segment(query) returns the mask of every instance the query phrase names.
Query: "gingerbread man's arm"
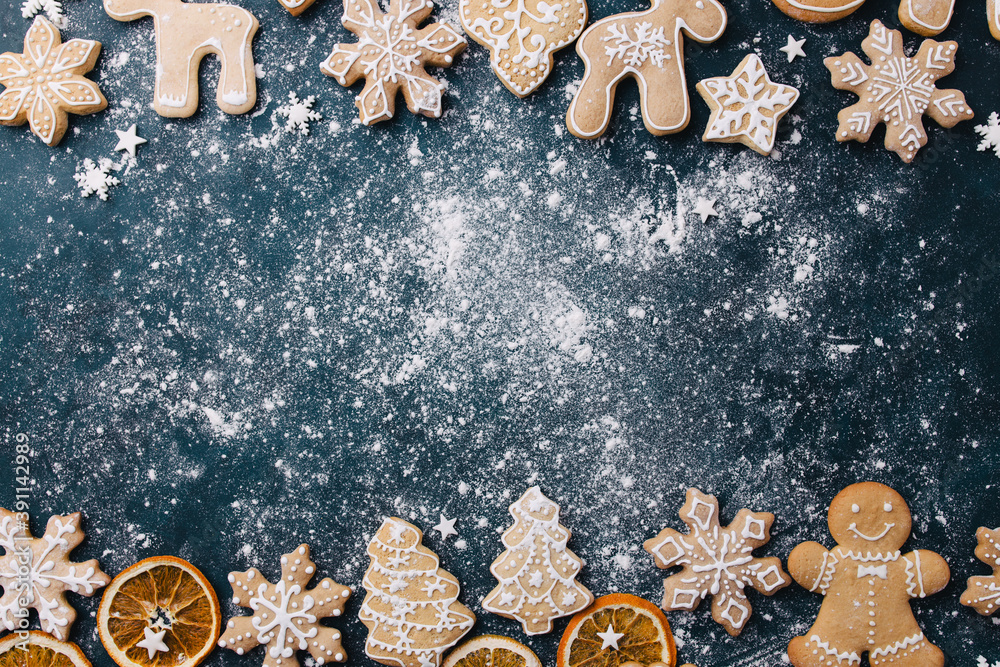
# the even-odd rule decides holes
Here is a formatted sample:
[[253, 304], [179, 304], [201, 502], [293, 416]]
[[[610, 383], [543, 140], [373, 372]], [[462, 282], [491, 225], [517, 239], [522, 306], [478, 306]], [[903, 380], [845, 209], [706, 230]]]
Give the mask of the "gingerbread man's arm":
[[788, 571], [795, 581], [808, 590], [825, 594], [827, 589], [823, 582], [824, 578], [830, 573], [836, 560], [832, 553], [820, 544], [812, 541], [802, 543], [795, 547], [789, 556], [787, 566]]
[[950, 569], [944, 558], [934, 552], [926, 550], [917, 550], [904, 555], [907, 589], [907, 593], [912, 597], [922, 598], [942, 590], [950, 580]]

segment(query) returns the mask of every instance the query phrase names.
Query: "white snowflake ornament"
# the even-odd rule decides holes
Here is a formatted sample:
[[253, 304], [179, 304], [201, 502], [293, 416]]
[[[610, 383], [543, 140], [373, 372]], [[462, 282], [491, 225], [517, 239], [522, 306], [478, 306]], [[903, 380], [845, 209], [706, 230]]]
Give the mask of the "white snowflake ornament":
[[977, 147], [977, 151], [984, 151], [992, 148], [996, 156], [1000, 158], [1000, 117], [997, 112], [992, 112], [990, 115], [986, 124], [978, 125], [974, 127], [975, 132], [984, 138]]
[[768, 155], [773, 149], [776, 137], [775, 131], [778, 122], [798, 99], [799, 91], [793, 87], [772, 82], [768, 76], [759, 57], [753, 53], [746, 56], [730, 77], [705, 78], [695, 86], [713, 112], [703, 137], [705, 142], [741, 143], [764, 155]]
[[65, 26], [65, 18], [60, 0], [24, 0], [21, 9], [22, 17], [26, 19], [34, 17], [39, 14], [44, 13], [50, 21], [61, 28]]
[[664, 580], [664, 596], [661, 606], [665, 611], [694, 610], [705, 597], [712, 595], [712, 614], [715, 621], [724, 626], [730, 635], [735, 636], [741, 632], [753, 611], [744, 590], [749, 586], [766, 595], [770, 595], [792, 583], [777, 557], [759, 558], [752, 555], [753, 550], [767, 543], [771, 537], [769, 531], [774, 519], [773, 514], [742, 509], [731, 524], [724, 528], [720, 527], [718, 502], [715, 497], [692, 488], [687, 491], [686, 502], [680, 511], [680, 517], [691, 529], [687, 536], [668, 528], [644, 543], [644, 549], [654, 557], [656, 566], [662, 569], [679, 566], [684, 569]]
[[99, 162], [95, 163], [87, 157], [82, 164], [82, 172], [79, 167], [74, 177], [81, 191], [81, 197], [88, 197], [96, 193], [101, 200], [107, 201], [109, 188], [120, 184], [119, 179], [108, 172], [116, 166], [112, 161], [106, 158], [100, 158]]
[[253, 616], [239, 616], [230, 619], [217, 645], [235, 651], [239, 656], [261, 644], [266, 648], [263, 664], [267, 667], [299, 667], [296, 651], [307, 650], [319, 666], [329, 662], [345, 662], [347, 658], [341, 643], [341, 631], [320, 624], [319, 619], [340, 616], [352, 592], [349, 587], [339, 584], [330, 578], [325, 578], [312, 590], [306, 588], [315, 573], [315, 563], [309, 559], [309, 546], [303, 543], [296, 550], [281, 557], [281, 577], [276, 584], [269, 583], [256, 568], [229, 574], [228, 579], [233, 589], [233, 603], [254, 610]]
[[322, 120], [322, 115], [312, 109], [316, 97], [310, 95], [301, 101], [295, 92], [289, 92], [289, 102], [285, 105], [277, 108], [275, 112], [286, 119], [286, 131], [291, 132], [298, 131], [303, 135], [309, 135], [309, 122]]
[[[0, 598], [0, 621], [7, 630], [13, 631], [19, 627], [19, 620], [26, 617], [27, 609], [36, 609], [43, 630], [61, 641], [66, 641], [77, 613], [65, 598], [66, 591], [89, 597], [109, 583], [110, 578], [102, 572], [97, 559], [75, 564], [68, 556], [86, 537], [80, 526], [82, 514], [54, 515], [48, 521], [42, 538], [34, 538], [26, 524], [13, 512], [0, 508], [0, 545], [6, 552], [0, 559], [0, 585], [5, 593]], [[23, 581], [28, 581], [29, 591], [23, 588]]]
[[658, 67], [662, 67], [664, 61], [671, 59], [670, 49], [671, 41], [665, 34], [665, 27], [661, 26], [654, 28], [652, 22], [638, 22], [633, 28], [634, 37], [628, 33], [628, 25], [610, 24], [608, 28], [608, 36], [604, 37], [606, 55], [612, 60], [616, 58], [620, 59], [629, 67], [640, 67], [648, 60]]

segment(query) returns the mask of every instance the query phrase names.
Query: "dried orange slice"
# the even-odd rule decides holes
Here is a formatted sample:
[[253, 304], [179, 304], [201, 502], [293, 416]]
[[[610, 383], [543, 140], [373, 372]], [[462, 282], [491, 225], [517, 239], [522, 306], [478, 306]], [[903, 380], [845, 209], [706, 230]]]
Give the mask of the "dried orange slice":
[[[25, 643], [24, 637], [16, 633], [7, 635], [0, 642], [0, 667], [91, 667], [91, 664], [77, 645], [72, 643], [58, 640], [47, 633], [39, 631], [30, 631]], [[22, 648], [26, 645], [27, 651]]]
[[638, 663], [642, 666], [675, 667], [676, 649], [669, 623], [657, 606], [641, 598], [626, 594], [612, 594], [598, 598], [591, 606], [575, 615], [571, 620], [559, 644], [557, 655], [557, 667], [618, 667], [627, 663]]
[[170, 556], [159, 556], [146, 559], [130, 567], [114, 578], [105, 591], [98, 612], [97, 620], [101, 640], [108, 653], [120, 667], [193, 667], [202, 661], [215, 647], [221, 628], [221, 610], [216, 594], [204, 575], [187, 561]]
[[463, 643], [450, 652], [442, 667], [542, 667], [539, 658], [530, 648], [510, 638], [496, 635], [481, 635]]

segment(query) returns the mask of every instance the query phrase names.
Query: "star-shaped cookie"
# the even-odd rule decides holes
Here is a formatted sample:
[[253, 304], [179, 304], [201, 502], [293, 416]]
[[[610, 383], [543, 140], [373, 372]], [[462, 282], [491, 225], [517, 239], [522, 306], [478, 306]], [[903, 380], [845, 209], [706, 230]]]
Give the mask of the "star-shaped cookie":
[[776, 124], [789, 110], [799, 97], [799, 91], [793, 87], [773, 82], [768, 76], [759, 57], [753, 53], [746, 56], [730, 77], [716, 77], [703, 80], [695, 86], [712, 111], [712, 115], [703, 137], [705, 142], [741, 143], [764, 155], [768, 155], [774, 147]]

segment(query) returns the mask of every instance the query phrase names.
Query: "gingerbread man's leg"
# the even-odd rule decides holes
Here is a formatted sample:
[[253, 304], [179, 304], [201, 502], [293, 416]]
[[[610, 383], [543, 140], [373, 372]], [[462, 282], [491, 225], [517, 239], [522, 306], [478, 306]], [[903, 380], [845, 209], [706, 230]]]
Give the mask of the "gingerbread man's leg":
[[872, 667], [890, 666], [895, 667], [943, 667], [945, 660], [944, 654], [940, 649], [921, 635], [917, 641], [912, 638], [878, 650], [872, 651], [869, 655], [869, 660]]
[[860, 667], [861, 661], [861, 651], [856, 650], [852, 647], [834, 646], [828, 641], [823, 640], [820, 636], [811, 630], [807, 636], [795, 637], [789, 644], [787, 652], [791, 663], [794, 667]]

